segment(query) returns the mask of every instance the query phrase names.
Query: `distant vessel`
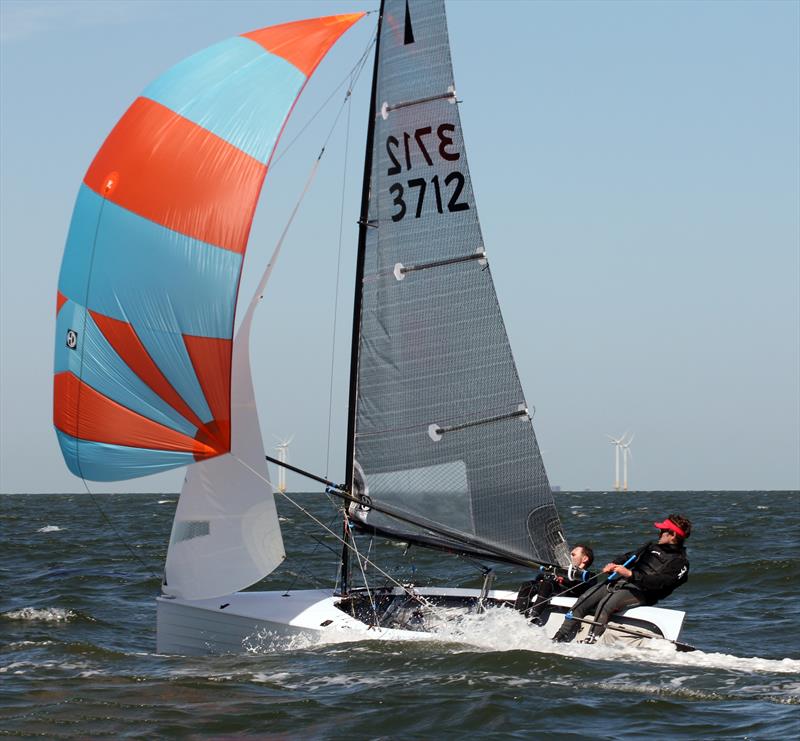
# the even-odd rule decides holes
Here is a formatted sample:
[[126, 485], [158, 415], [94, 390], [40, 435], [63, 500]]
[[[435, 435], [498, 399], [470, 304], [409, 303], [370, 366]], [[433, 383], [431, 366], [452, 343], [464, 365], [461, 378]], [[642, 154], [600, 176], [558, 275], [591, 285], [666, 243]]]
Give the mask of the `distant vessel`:
[[[503, 324], [477, 216], [453, 80], [444, 7], [442, 0], [385, 0], [379, 15], [366, 149], [355, 290], [345, 484], [327, 488], [346, 502], [339, 588], [285, 592], [241, 592], [271, 573], [285, 558], [275, 503], [271, 492], [250, 373], [249, 344], [252, 319], [278, 254], [270, 261], [234, 339], [234, 314], [243, 256], [256, 203], [274, 148], [299, 93], [331, 45], [364, 14], [332, 16], [265, 28], [215, 45], [180, 63], [150, 85], [119, 121], [89, 167], [76, 204], [59, 281], [55, 384], [55, 425], [67, 464], [76, 475], [95, 480], [118, 480], [189, 465], [174, 520], [158, 607], [158, 651], [188, 654], [242, 650], [242, 641], [260, 629], [285, 634], [347, 630], [367, 638], [431, 637], [453, 607], [463, 611], [513, 603], [515, 592], [492, 590], [489, 569], [482, 589], [352, 586], [350, 573], [355, 531], [485, 560], [563, 572], [569, 563], [566, 543]], [[650, 636], [677, 639], [684, 613], [639, 606], [618, 619]], [[554, 632], [573, 599], [556, 597], [547, 630]]]

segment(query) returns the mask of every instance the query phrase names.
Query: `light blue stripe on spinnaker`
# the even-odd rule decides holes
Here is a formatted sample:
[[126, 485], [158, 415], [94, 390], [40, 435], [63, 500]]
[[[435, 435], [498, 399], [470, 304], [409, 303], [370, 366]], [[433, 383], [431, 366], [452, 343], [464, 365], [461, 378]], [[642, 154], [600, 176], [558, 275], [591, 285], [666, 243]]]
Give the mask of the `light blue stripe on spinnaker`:
[[[163, 331], [227, 339], [232, 336], [234, 309], [243, 256], [161, 226], [99, 196], [82, 184], [69, 232], [59, 282], [59, 290], [67, 297], [104, 315]], [[86, 287], [91, 263], [91, 282], [87, 301]], [[99, 230], [96, 224], [103, 205]]]
[[244, 37], [235, 37], [214, 45], [181, 61], [149, 85], [142, 94], [227, 141], [264, 164], [268, 161], [285, 119], [307, 77], [287, 60], [270, 53], [257, 43]]
[[144, 449], [90, 441], [79, 440], [56, 429], [57, 436], [66, 462], [70, 471], [77, 476], [96, 481], [111, 481], [135, 478], [189, 465], [196, 461], [191, 453]]
[[[119, 404], [143, 416], [167, 427], [181, 432], [191, 438], [195, 437], [198, 429], [183, 417], [145, 384], [119, 356], [91, 317], [86, 315], [85, 308], [71, 301], [67, 301], [58, 313], [56, 327], [55, 373], [70, 371], [90, 387]], [[66, 334], [71, 329], [78, 333], [76, 349], [70, 349], [66, 343]]]
[[63, 295], [81, 305], [86, 306], [86, 293], [92, 255], [92, 247], [98, 222], [103, 208], [103, 199], [95, 195], [85, 184], [81, 184], [72, 216], [59, 275], [58, 289]]
[[[148, 353], [175, 390], [204, 422], [210, 421], [212, 416], [184, 344], [183, 335], [231, 339], [233, 332], [233, 320], [242, 256], [160, 226], [100, 197], [82, 184], [69, 233], [59, 283], [61, 293], [99, 313], [131, 324]], [[91, 264], [88, 298], [85, 288]], [[98, 214], [101, 222], [97, 229]]]

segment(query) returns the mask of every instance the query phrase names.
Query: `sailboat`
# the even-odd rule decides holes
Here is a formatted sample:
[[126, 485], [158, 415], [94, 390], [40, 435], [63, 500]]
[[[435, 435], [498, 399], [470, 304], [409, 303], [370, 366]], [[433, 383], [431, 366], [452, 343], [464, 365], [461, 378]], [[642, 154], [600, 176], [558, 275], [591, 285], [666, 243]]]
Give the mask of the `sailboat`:
[[[157, 607], [157, 651], [185, 655], [242, 651], [244, 641], [261, 630], [278, 635], [342, 633], [373, 639], [434, 638], [436, 624], [450, 608], [466, 611], [514, 604], [514, 591], [492, 589], [490, 570], [481, 589], [434, 588], [395, 583], [377, 589], [353, 584], [350, 567], [357, 532], [476, 559], [560, 572], [569, 567], [568, 548], [502, 319], [480, 227], [462, 134], [443, 0], [383, 0], [378, 14], [355, 272], [345, 480], [340, 486], [305, 471], [343, 501], [342, 553], [338, 579], [327, 590], [249, 591], [284, 562], [285, 552], [256, 407], [250, 368], [250, 327], [281, 247], [276, 249], [234, 335], [239, 282], [253, 214], [280, 135], [300, 93], [328, 50], [364, 13], [315, 18], [260, 29], [215, 45], [175, 65], [145, 89], [117, 123], [91, 163], [80, 188], [65, 248], [58, 288], [53, 421], [68, 469], [85, 480], [115, 481], [186, 466], [186, 476], [176, 510]], [[684, 612], [638, 606], [613, 622], [645, 637], [679, 638]], [[552, 600], [547, 632], [552, 635], [575, 600], [563, 595]]]

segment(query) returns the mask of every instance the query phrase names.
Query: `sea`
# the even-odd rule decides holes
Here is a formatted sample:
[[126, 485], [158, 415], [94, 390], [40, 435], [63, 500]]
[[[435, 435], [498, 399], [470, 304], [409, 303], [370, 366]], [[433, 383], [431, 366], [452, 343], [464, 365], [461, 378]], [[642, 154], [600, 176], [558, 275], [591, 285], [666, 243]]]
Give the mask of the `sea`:
[[[800, 494], [796, 491], [564, 492], [555, 495], [570, 543], [586, 542], [594, 548], [598, 565], [655, 537], [653, 522], [671, 513], [686, 514], [695, 524], [689, 543], [690, 581], [661, 605], [687, 611], [681, 640], [698, 648], [684, 653], [658, 641], [648, 648], [553, 644], [512, 609], [495, 609], [469, 616], [431, 641], [382, 642], [370, 640], [252, 637], [239, 655], [199, 657], [161, 655], [156, 652], [155, 605], [177, 494], [0, 494], [0, 738], [428, 739], [473, 738], [562, 739], [792, 739], [800, 737], [800, 623], [798, 613], [800, 550]], [[279, 502], [288, 560], [257, 588], [288, 590], [332, 585], [336, 574], [339, 544], [303, 512], [309, 511], [337, 532], [340, 515], [321, 493], [301, 493]], [[421, 585], [481, 586], [481, 564], [400, 544], [360, 540], [359, 549], [399, 581]], [[498, 566], [495, 587], [513, 589], [532, 574], [524, 569]], [[386, 578], [368, 566], [367, 582], [381, 586]]]

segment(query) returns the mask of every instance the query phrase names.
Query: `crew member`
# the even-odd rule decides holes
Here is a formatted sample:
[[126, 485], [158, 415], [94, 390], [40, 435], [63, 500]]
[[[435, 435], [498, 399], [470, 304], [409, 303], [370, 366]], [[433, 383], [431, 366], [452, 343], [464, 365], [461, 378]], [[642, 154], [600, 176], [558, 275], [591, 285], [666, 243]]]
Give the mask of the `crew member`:
[[[670, 514], [667, 518], [653, 525], [661, 531], [658, 542], [650, 542], [637, 551], [626, 553], [605, 566], [602, 571], [611, 574], [609, 581], [587, 592], [574, 606], [570, 614], [577, 618], [583, 618], [591, 614], [594, 623], [583, 643], [594, 643], [605, 631], [609, 620], [613, 614], [621, 610], [640, 605], [652, 605], [666, 597], [688, 580], [689, 563], [684, 545], [691, 532], [691, 521], [682, 515]], [[557, 642], [571, 642], [579, 631], [581, 622], [567, 618], [553, 638]], [[629, 562], [629, 567], [622, 565]]]
[[590, 585], [586, 580], [589, 576], [586, 570], [591, 566], [594, 557], [592, 549], [588, 546], [583, 544], [577, 544], [572, 549], [570, 555], [572, 567], [568, 571], [566, 576], [557, 576], [553, 573], [545, 571], [540, 572], [534, 580], [525, 582], [520, 588], [514, 607], [530, 618], [532, 623], [543, 626], [547, 620], [541, 614], [549, 607], [550, 599], [558, 593], [569, 591], [570, 596], [577, 596], [583, 593]]

